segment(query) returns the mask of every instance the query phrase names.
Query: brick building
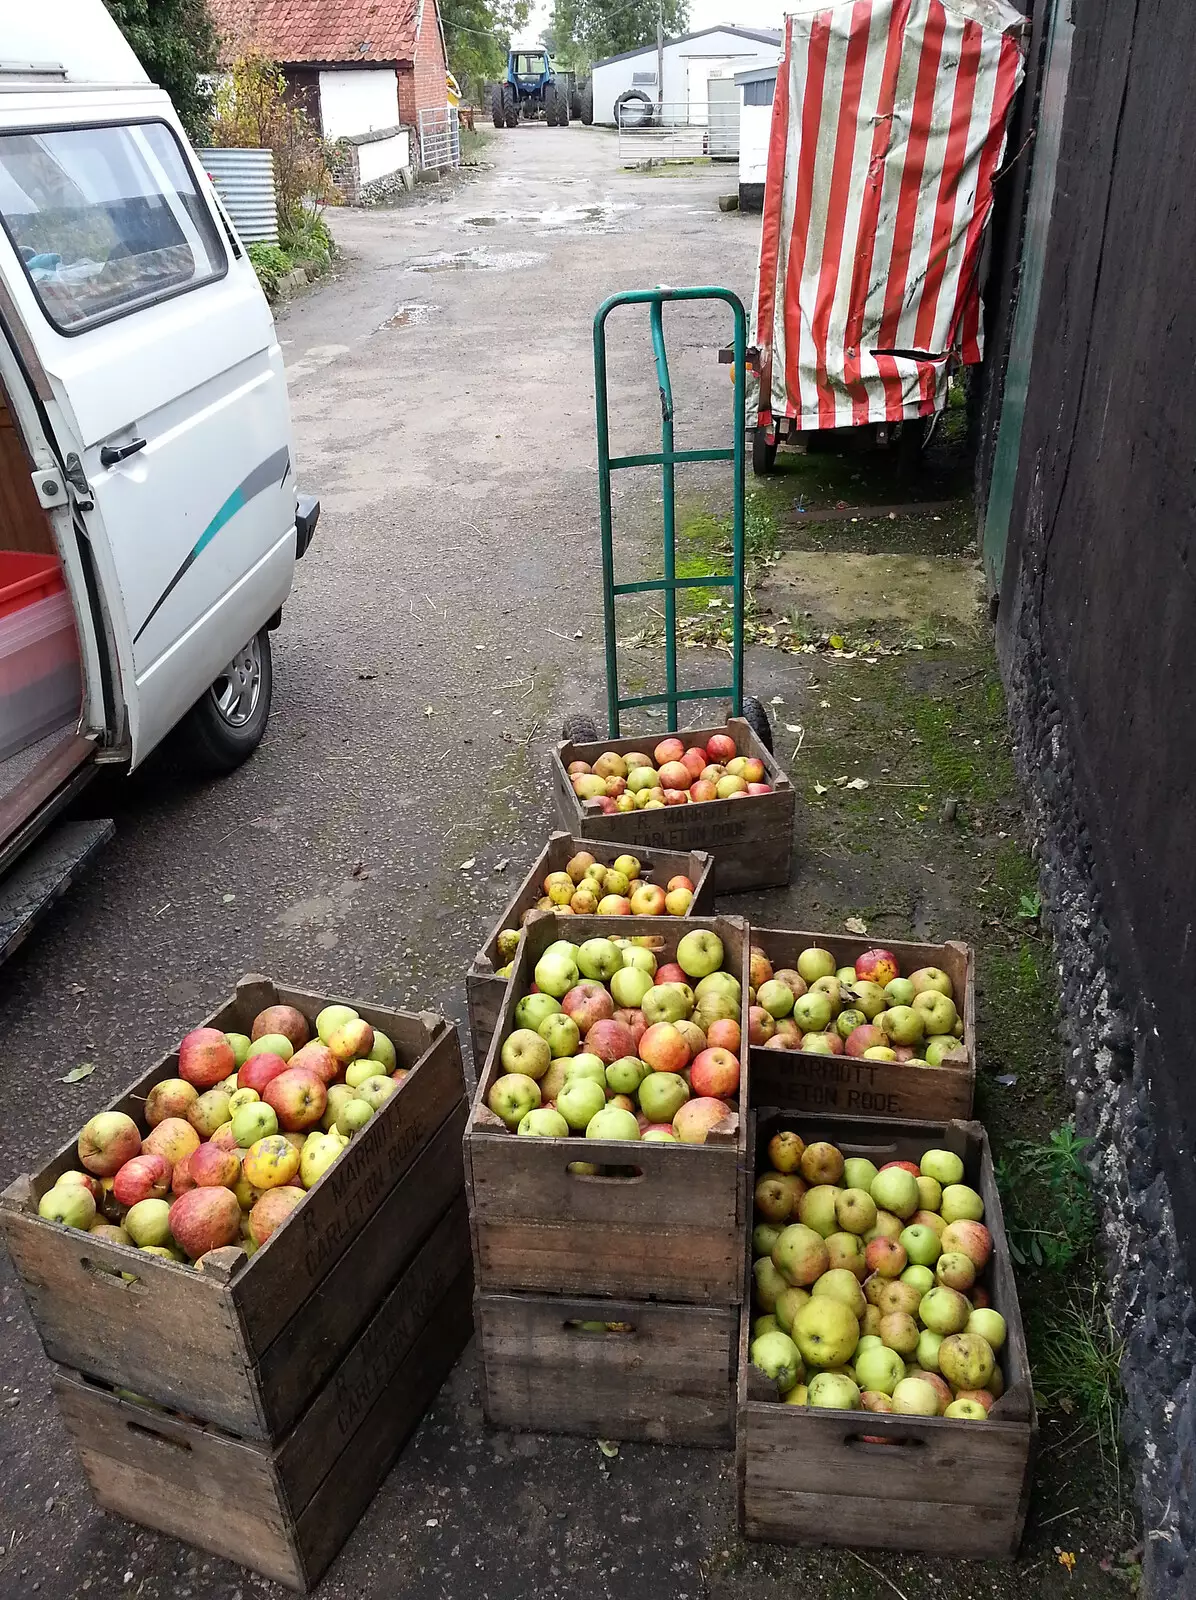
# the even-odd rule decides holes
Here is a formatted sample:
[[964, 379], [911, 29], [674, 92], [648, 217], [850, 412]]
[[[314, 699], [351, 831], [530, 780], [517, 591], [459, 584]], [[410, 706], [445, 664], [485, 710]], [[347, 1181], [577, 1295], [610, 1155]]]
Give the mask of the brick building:
[[231, 0], [212, 0], [211, 9], [223, 36], [223, 54], [227, 61], [249, 48], [259, 49], [279, 63], [294, 95], [327, 141], [345, 143], [351, 200], [399, 169], [437, 164], [447, 103], [445, 42], [437, 0]]

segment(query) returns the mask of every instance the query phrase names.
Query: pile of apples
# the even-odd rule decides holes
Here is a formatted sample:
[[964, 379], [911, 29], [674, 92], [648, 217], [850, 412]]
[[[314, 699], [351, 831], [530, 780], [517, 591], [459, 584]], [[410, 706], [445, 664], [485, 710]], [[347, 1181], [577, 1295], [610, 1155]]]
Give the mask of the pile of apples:
[[144, 1128], [122, 1111], [99, 1112], [80, 1131], [76, 1149], [82, 1169], [64, 1172], [38, 1204], [41, 1217], [171, 1260], [200, 1266], [207, 1251], [236, 1244], [253, 1255], [406, 1078], [390, 1039], [343, 1004], [323, 1008], [312, 1025], [297, 1008], [276, 1004], [258, 1013], [249, 1035], [203, 1027], [188, 1033], [178, 1048], [178, 1076], [155, 1083], [145, 1099]]
[[761, 1047], [937, 1067], [962, 1044], [963, 1024], [956, 1008], [951, 978], [939, 968], [923, 967], [902, 978], [895, 955], [881, 947], [865, 951], [851, 966], [837, 967], [833, 953], [814, 945], [800, 952], [795, 969], [774, 970], [764, 950], [753, 945], [750, 958], [751, 1002], [749, 1013], [749, 1042]]
[[729, 1114], [740, 1085], [741, 982], [723, 968], [724, 946], [715, 932], [699, 928], [680, 939], [674, 962], [659, 966], [651, 949], [628, 940], [595, 938], [578, 945], [562, 939], [547, 947], [535, 966], [533, 991], [521, 997], [515, 1007], [515, 1028], [501, 1046], [502, 1073], [490, 1088], [486, 1103], [508, 1128], [521, 1135], [700, 1144]]
[[768, 1142], [769, 1166], [755, 1186], [753, 1320], [750, 1360], [777, 1384], [781, 1399], [796, 1406], [984, 1420], [1005, 1386], [997, 1357], [1006, 1339], [1006, 1326], [982, 1282], [993, 1246], [980, 1194], [963, 1183], [964, 1163], [950, 1150], [928, 1150], [918, 1163], [895, 1160], [878, 1169], [866, 1158], [847, 1158], [830, 1142], [805, 1143], [796, 1132], [782, 1130]]
[[704, 744], [686, 745], [681, 737], [671, 735], [656, 745], [651, 756], [642, 752], [603, 752], [592, 765], [580, 760], [570, 762], [567, 771], [575, 793], [582, 801], [595, 800], [605, 814], [727, 799], [737, 799], [774, 792], [765, 779], [765, 766], [758, 758], [740, 756], [733, 737], [716, 733]]

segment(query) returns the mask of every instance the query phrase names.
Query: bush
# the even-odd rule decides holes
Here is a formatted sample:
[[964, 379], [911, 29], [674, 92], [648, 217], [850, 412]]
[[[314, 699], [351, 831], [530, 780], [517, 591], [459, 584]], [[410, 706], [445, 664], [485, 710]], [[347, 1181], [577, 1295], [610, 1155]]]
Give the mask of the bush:
[[298, 217], [293, 217], [280, 226], [280, 243], [285, 252], [297, 260], [314, 263], [322, 267], [329, 266], [335, 254], [335, 245], [330, 232], [321, 214], [313, 208], [304, 208]]
[[277, 246], [266, 243], [253, 243], [248, 246], [247, 253], [264, 292], [269, 300], [274, 301], [278, 296], [281, 280], [294, 269], [294, 263], [290, 255]]

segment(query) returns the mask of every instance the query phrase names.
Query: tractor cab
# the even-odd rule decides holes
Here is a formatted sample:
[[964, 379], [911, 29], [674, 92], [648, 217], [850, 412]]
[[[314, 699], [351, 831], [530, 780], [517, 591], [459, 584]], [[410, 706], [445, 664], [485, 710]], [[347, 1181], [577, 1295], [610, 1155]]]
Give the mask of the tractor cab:
[[520, 50], [510, 52], [508, 68], [508, 79], [526, 93], [540, 89], [552, 78], [552, 67], [548, 51]]

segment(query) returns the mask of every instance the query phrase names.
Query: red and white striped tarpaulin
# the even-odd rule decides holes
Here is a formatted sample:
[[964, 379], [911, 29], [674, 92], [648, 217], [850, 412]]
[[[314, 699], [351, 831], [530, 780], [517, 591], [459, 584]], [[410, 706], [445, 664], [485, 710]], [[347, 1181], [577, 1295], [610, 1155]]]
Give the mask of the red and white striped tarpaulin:
[[1022, 15], [1002, 0], [818, 0], [789, 15], [772, 116], [753, 337], [760, 354], [759, 411], [762, 422], [788, 416], [799, 429], [825, 429], [928, 415], [944, 406], [951, 354], [968, 364], [982, 359], [979, 259], [1012, 102], [1022, 75]]

